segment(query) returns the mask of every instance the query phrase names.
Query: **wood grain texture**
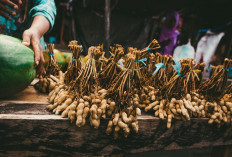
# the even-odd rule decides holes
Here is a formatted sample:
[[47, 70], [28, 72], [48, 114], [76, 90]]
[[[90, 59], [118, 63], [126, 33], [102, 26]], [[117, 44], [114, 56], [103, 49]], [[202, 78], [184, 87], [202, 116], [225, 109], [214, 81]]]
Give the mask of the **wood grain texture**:
[[0, 119], [5, 119], [10, 120], [8, 119], [15, 120], [21, 119], [24, 120], [69, 120], [66, 118], [61, 118], [61, 116], [57, 115], [23, 115], [7, 114], [0, 114]]
[[33, 86], [28, 86], [28, 88], [27, 88], [21, 92], [11, 97], [0, 99], [0, 104], [5, 103], [9, 103], [26, 104], [24, 103], [29, 104], [48, 104], [47, 99], [47, 94], [44, 94], [39, 92], [35, 90]]
[[99, 129], [94, 129], [88, 122], [86, 126], [79, 128], [67, 120], [62, 118], [47, 111], [45, 108], [47, 104], [47, 96], [43, 94], [37, 94], [33, 87], [29, 87], [15, 98], [13, 102], [9, 99], [0, 101], [0, 156], [65, 156], [96, 155], [127, 154], [132, 154], [149, 151], [160, 150], [171, 150], [193, 148], [199, 148], [211, 146], [227, 145], [232, 144], [232, 128], [227, 126], [223, 126], [217, 129], [216, 125], [208, 125], [208, 118], [196, 119], [192, 119], [189, 121], [183, 121], [173, 120], [171, 129], [166, 129], [166, 120], [161, 120], [149, 115], [144, 115], [138, 117], [139, 125], [139, 134], [131, 133], [127, 139], [121, 136], [116, 141], [112, 137], [105, 134], [107, 120], [102, 120]]
[[99, 129], [94, 129], [88, 124], [80, 129], [74, 124], [70, 124], [68, 120], [60, 119], [42, 119], [39, 115], [38, 119], [10, 119], [6, 117], [0, 117], [0, 156], [5, 155], [9, 155], [15, 152], [37, 151], [39, 155], [57, 155], [61, 156], [82, 155], [107, 155], [114, 154], [119, 152], [124, 154], [131, 153], [136, 153], [157, 150], [168, 150], [192, 148], [199, 148], [208, 146], [225, 145], [232, 144], [232, 137], [231, 128], [226, 127], [217, 128], [216, 126], [207, 124], [207, 119], [202, 120], [196, 119], [187, 122], [179, 121], [175, 121], [171, 129], [166, 129], [166, 122], [158, 119], [143, 119], [139, 118], [139, 134], [132, 134], [126, 139], [120, 136], [118, 140], [112, 139], [112, 136], [107, 136], [105, 132], [107, 121], [105, 120], [101, 122], [102, 124]]

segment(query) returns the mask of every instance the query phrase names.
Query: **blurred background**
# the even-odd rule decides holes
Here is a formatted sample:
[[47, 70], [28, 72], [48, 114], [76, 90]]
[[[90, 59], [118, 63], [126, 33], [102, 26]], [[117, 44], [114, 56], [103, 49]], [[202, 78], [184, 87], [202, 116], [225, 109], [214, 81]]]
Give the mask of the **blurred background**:
[[[45, 35], [46, 42], [57, 43], [56, 47], [62, 51], [68, 51], [67, 46], [69, 41], [74, 40], [78, 40], [80, 44], [84, 47], [83, 55], [86, 55], [88, 47], [104, 43], [105, 50], [107, 50], [108, 45], [120, 44], [125, 48], [131, 46], [141, 49], [147, 46], [154, 38], [158, 40], [160, 36], [161, 28], [169, 11], [177, 11], [180, 16], [178, 23], [178, 30], [180, 33], [175, 47], [176, 47], [185, 43], [187, 39], [191, 39], [191, 45], [194, 47], [196, 55], [200, 58], [199, 52], [196, 51], [201, 38], [212, 32], [215, 36], [223, 32], [224, 33], [217, 43], [213, 52], [213, 56], [210, 57], [210, 63], [215, 65], [222, 64], [225, 57], [231, 57], [232, 31], [232, 27], [231, 23], [232, 17], [231, 11], [232, 1], [230, 0], [175, 0], [164, 0], [160, 1], [152, 0], [56, 0], [57, 12], [57, 16], [53, 30]], [[106, 21], [108, 17], [109, 22]]]

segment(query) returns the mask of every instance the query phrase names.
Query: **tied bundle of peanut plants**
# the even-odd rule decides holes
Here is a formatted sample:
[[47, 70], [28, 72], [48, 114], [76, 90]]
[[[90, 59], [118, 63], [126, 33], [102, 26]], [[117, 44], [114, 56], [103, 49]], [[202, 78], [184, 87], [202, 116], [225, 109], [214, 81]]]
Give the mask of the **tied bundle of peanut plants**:
[[186, 81], [187, 81], [185, 76], [189, 71], [190, 73], [190, 65], [188, 64], [181, 64], [181, 68], [177, 70], [177, 72], [171, 77], [169, 82], [163, 86], [161, 90], [162, 96], [164, 96], [166, 98], [170, 98], [172, 97], [179, 98], [186, 95], [188, 90], [187, 91], [187, 86]]
[[[163, 87], [158, 90], [158, 91], [153, 88], [149, 87], [144, 87], [144, 93], [142, 93], [141, 98], [142, 103], [146, 104], [144, 109], [146, 112], [151, 111], [155, 112], [154, 113], [155, 117], [159, 117], [161, 119], [167, 118], [167, 127], [170, 128], [171, 126], [171, 122], [173, 118], [177, 119], [190, 120], [191, 115], [192, 116], [198, 116], [202, 114], [202, 109], [203, 108], [199, 109], [198, 104], [192, 102], [191, 96], [190, 93], [192, 93], [194, 88], [192, 88], [194, 81], [189, 81], [194, 79], [198, 76], [194, 74], [193, 67], [193, 63], [191, 59], [185, 59], [187, 60], [183, 60], [180, 62], [176, 62], [175, 69], [176, 71], [174, 74], [167, 83], [163, 85]], [[145, 99], [146, 97], [150, 98], [146, 101]]]
[[62, 84], [62, 83], [64, 80], [64, 75], [62, 71], [60, 69], [57, 63], [56, 59], [54, 55], [54, 44], [48, 44], [49, 52], [49, 60], [48, 64], [46, 68], [46, 74], [42, 76], [44, 77], [40, 79], [38, 83], [35, 84], [35, 88], [39, 90], [40, 92], [47, 93], [51, 91], [55, 88], [56, 84]]
[[[196, 90], [196, 84], [200, 82], [200, 77], [199, 79], [197, 72], [196, 74], [195, 65], [195, 59], [184, 59], [186, 60], [182, 60], [181, 64], [189, 64], [191, 70], [187, 73], [186, 74], [185, 78], [186, 76], [187, 92], [187, 93], [191, 93], [191, 92]], [[199, 74], [202, 74], [202, 72], [199, 72]]]
[[93, 47], [93, 46], [89, 48], [88, 53], [88, 59], [84, 66], [81, 69], [79, 73], [79, 76], [76, 78], [74, 87], [77, 93], [78, 93], [81, 95], [87, 94], [92, 92], [93, 89], [97, 86], [99, 86], [99, 83], [97, 79], [98, 77], [98, 72], [101, 70], [96, 68], [99, 67], [99, 62], [96, 62], [102, 54], [102, 53], [97, 47]]
[[[154, 54], [149, 54], [149, 56], [151, 56], [148, 61], [148, 63], [149, 69], [148, 67], [149, 72], [147, 74], [147, 80], [145, 86], [144, 84], [142, 90], [140, 90], [140, 102], [139, 107], [144, 108], [152, 102], [156, 100], [157, 96], [156, 96], [161, 87], [168, 82], [167, 73], [169, 68], [167, 68], [172, 62], [172, 57], [170, 56], [164, 55], [166, 56], [159, 55], [161, 54], [157, 52], [154, 56]], [[154, 65], [149, 65], [152, 63]], [[173, 69], [174, 68], [170, 69], [173, 70]]]
[[[231, 126], [232, 120], [232, 92], [231, 94], [232, 89], [232, 85], [231, 84], [225, 88], [215, 87], [213, 88], [220, 89], [221, 93], [216, 93], [219, 95], [205, 95], [206, 99], [205, 107], [206, 117], [210, 118], [209, 119], [208, 124], [216, 123], [218, 127], [225, 124]], [[225, 66], [226, 64], [230, 64], [228, 60], [226, 58], [223, 66], [215, 66], [214, 71], [210, 79], [205, 82], [210, 82], [209, 80], [213, 81], [218, 75], [221, 76], [224, 70], [228, 72], [230, 70], [223, 69], [229, 66]], [[219, 81], [221, 81], [220, 85], [217, 81], [218, 86], [223, 86], [223, 82], [224, 83], [222, 78], [219, 79]], [[223, 79], [227, 79], [227, 74], [224, 74], [225, 78]], [[211, 93], [212, 91], [212, 89], [208, 89], [210, 90]], [[205, 94], [204, 92], [201, 94]], [[220, 70], [222, 69], [223, 71]]]
[[[146, 75], [144, 75], [142, 74], [142, 70], [146, 70], [147, 68], [147, 63], [146, 65], [147, 58], [141, 58], [141, 51], [137, 50], [135, 50], [131, 53], [135, 55], [135, 69], [137, 70], [133, 71], [136, 73], [132, 76], [134, 76], [134, 84], [140, 87], [145, 83], [146, 79]], [[136, 86], [135, 88], [137, 88]]]
[[[80, 127], [81, 126], [85, 125], [86, 119], [89, 113], [90, 109], [90, 105], [91, 99], [90, 94], [91, 90], [96, 82], [88, 83], [95, 80], [92, 77], [93, 75], [96, 76], [96, 69], [94, 57], [95, 47], [90, 48], [88, 56], [88, 62], [83, 66], [81, 66], [80, 57], [81, 48], [75, 41], [71, 41], [69, 46], [72, 51], [73, 55], [72, 62], [69, 67], [65, 79], [65, 84], [60, 85], [55, 88], [49, 95], [49, 100], [51, 104], [47, 106], [47, 109], [51, 111], [56, 114], [61, 114], [61, 117], [68, 117], [72, 123], [76, 121], [76, 125]], [[83, 84], [83, 80], [87, 80], [87, 83]]]
[[81, 66], [80, 55], [82, 50], [82, 46], [78, 45], [74, 45], [70, 46], [70, 47], [72, 51], [72, 58], [69, 66], [65, 75], [65, 79], [64, 80], [65, 84], [69, 85], [72, 82], [76, 79], [81, 69], [82, 65]]
[[135, 55], [130, 53], [126, 55], [126, 57], [125, 66], [123, 67], [121, 72], [118, 75], [112, 82], [110, 87], [108, 90], [108, 98], [109, 108], [106, 115], [111, 116], [111, 117], [108, 123], [107, 130], [106, 128], [106, 132], [109, 136], [112, 132], [115, 139], [119, 138], [119, 134], [121, 131], [124, 135], [124, 137], [128, 137], [131, 131], [138, 132], [138, 124], [137, 115], [139, 115], [142, 113], [136, 104], [138, 104], [138, 96], [137, 94], [133, 94], [133, 87], [135, 87], [135, 83], [134, 76], [136, 75], [135, 71], [138, 69], [135, 69], [136, 65], [135, 60]]
[[147, 57], [148, 54], [153, 52], [159, 49], [160, 47], [160, 46], [157, 40], [156, 39], [152, 39], [154, 40], [150, 43], [149, 44], [147, 47], [141, 50], [141, 58]]
[[75, 98], [76, 100], [76, 95], [73, 89], [73, 86], [74, 82], [76, 79], [82, 66], [80, 60], [80, 55], [82, 48], [80, 45], [77, 45], [77, 41], [71, 41], [69, 45], [70, 50], [71, 48], [72, 54], [72, 59], [68, 68], [65, 74], [64, 81], [64, 83], [63, 84], [59, 84], [55, 87], [53, 91], [50, 92], [48, 97], [49, 101], [52, 104], [47, 106], [47, 109], [55, 113], [56, 114], [61, 114], [62, 117], [67, 117], [71, 105], [76, 103]]
[[115, 45], [115, 47], [110, 47], [112, 55], [104, 69], [101, 72], [100, 70], [100, 75], [99, 77], [101, 82], [101, 86], [104, 88], [107, 88], [109, 86], [113, 79], [115, 79], [115, 78], [120, 71], [120, 67], [119, 69], [118, 64], [119, 59], [124, 55], [123, 47], [122, 49], [119, 45]]
[[208, 97], [210, 99], [215, 99], [215, 94], [221, 95], [220, 94], [223, 90], [226, 85], [228, 77], [229, 69], [231, 65], [232, 61], [231, 59], [226, 58], [224, 61], [223, 67], [219, 66], [214, 70], [218, 72], [213, 72], [213, 73], [210, 79], [207, 80], [200, 85], [198, 91], [199, 93], [204, 95]]
[[170, 59], [172, 58], [166, 55], [162, 56], [162, 55], [159, 54], [161, 53], [156, 53], [155, 57], [156, 59], [156, 68], [154, 72], [153, 71], [152, 75], [148, 80], [146, 84], [150, 85], [158, 89], [159, 89], [165, 84], [168, 82], [167, 73], [167, 68], [165, 68], [168, 64]]
[[220, 126], [225, 123], [231, 125], [231, 116], [232, 106], [230, 96], [231, 98], [230, 91], [230, 87], [229, 85], [226, 89], [225, 87], [227, 83], [228, 74], [232, 61], [231, 59], [226, 58], [223, 65], [216, 66], [212, 68], [212, 71], [211, 78], [201, 84], [200, 85], [198, 91], [200, 94], [204, 95], [207, 101], [206, 105], [205, 103], [206, 116], [210, 118], [209, 123], [210, 124], [215, 123], [219, 126]]
[[[155, 100], [155, 95], [158, 91], [153, 87], [145, 84], [147, 79], [151, 77], [152, 77], [152, 73], [154, 72], [155, 66], [157, 62], [157, 57], [153, 53], [149, 53], [151, 54], [148, 54], [147, 66], [145, 68], [144, 64], [136, 64], [136, 72], [138, 73], [134, 73], [139, 75], [135, 75], [134, 83], [140, 86], [134, 87], [134, 95], [137, 96], [138, 94], [138, 101], [135, 101], [135, 103], [138, 107], [143, 108], [145, 108], [150, 102]], [[139, 55], [138, 54], [142, 54], [140, 53], [134, 53], [137, 54], [137, 55], [137, 59]], [[133, 50], [136, 52], [141, 52], [139, 51]], [[149, 82], [148, 80], [147, 82]], [[141, 66], [138, 66], [139, 65]], [[141, 77], [142, 76], [144, 77]], [[140, 80], [142, 81], [139, 81]]]
[[[206, 115], [205, 117], [209, 118], [208, 124], [216, 123], [218, 127], [225, 124], [231, 126], [232, 118], [231, 114], [232, 112], [232, 103], [231, 94], [231, 90], [227, 90], [231, 87], [229, 85], [220, 96], [219, 94], [217, 97], [218, 98], [211, 98], [208, 96], [206, 96], [206, 98], [204, 100], [205, 103], [203, 103], [204, 107], [205, 115]], [[203, 97], [202, 95], [201, 97]]]
[[90, 47], [88, 51], [88, 59], [84, 66], [81, 69], [77, 78], [75, 79], [73, 88], [74, 88], [76, 95], [76, 103], [70, 106], [70, 110], [68, 114], [68, 116], [71, 121], [72, 122], [76, 121], [76, 125], [79, 127], [85, 125], [87, 117], [88, 119], [89, 117], [90, 123], [94, 128], [98, 128], [100, 124], [100, 121], [101, 117], [104, 117], [106, 105], [105, 103], [104, 96], [107, 91], [103, 89], [101, 91], [99, 86], [98, 77], [98, 73], [100, 69], [96, 68], [99, 67], [101, 63], [96, 61], [103, 55], [103, 50], [102, 52], [99, 46], [97, 47]]

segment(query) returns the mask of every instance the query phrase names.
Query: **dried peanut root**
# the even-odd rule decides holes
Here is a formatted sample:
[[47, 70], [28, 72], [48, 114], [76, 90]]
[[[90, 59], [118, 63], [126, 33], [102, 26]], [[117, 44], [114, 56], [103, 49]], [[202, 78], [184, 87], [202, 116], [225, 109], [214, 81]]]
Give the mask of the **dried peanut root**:
[[196, 93], [191, 93], [193, 94], [187, 94], [186, 97], [182, 97], [182, 99], [179, 99], [171, 98], [171, 100], [163, 99], [153, 101], [144, 108], [145, 112], [150, 112], [154, 113], [154, 116], [159, 118], [162, 119], [167, 119], [167, 128], [170, 128], [172, 119], [185, 120], [183, 121], [189, 120], [194, 117], [197, 118], [209, 118], [209, 124], [216, 123], [219, 127], [223, 124], [231, 125], [231, 121], [232, 103], [231, 98], [232, 97], [227, 94], [222, 98], [221, 98], [219, 102], [213, 101], [207, 101], [204, 96], [200, 95]]
[[60, 69], [58, 65], [55, 57], [54, 56], [54, 51], [53, 53], [54, 48], [54, 44], [48, 44], [49, 52], [49, 62], [45, 70], [46, 70], [46, 74], [41, 79], [40, 77], [39, 82], [36, 83], [34, 87], [40, 91], [40, 92], [44, 93], [48, 93], [54, 89], [57, 84], [63, 84], [64, 80], [64, 74]]
[[69, 64], [65, 77], [64, 76], [64, 81], [66, 85], [70, 85], [71, 87], [72, 82], [77, 78], [82, 67], [82, 65], [80, 55], [82, 50], [83, 50], [82, 46], [77, 44], [78, 42], [74, 40], [75, 41], [70, 41], [69, 45], [68, 45], [70, 49], [72, 52], [72, 58], [70, 63]]
[[144, 108], [150, 104], [152, 102], [156, 101], [158, 99], [157, 94], [159, 90], [151, 86], [143, 86], [143, 88], [142, 88], [140, 93], [139, 91], [140, 98], [138, 98], [139, 102], [139, 106], [140, 108]]
[[121, 111], [119, 114], [116, 109], [112, 116], [111, 120], [109, 120], [108, 125], [106, 130], [106, 134], [110, 135], [112, 133], [114, 137], [114, 139], [117, 139], [119, 136], [119, 134], [121, 131], [126, 139], [132, 130], [133, 131], [136, 133], [138, 133], [138, 124], [137, 115], [141, 115], [141, 110], [138, 108], [134, 108], [133, 106], [129, 106], [125, 111]]

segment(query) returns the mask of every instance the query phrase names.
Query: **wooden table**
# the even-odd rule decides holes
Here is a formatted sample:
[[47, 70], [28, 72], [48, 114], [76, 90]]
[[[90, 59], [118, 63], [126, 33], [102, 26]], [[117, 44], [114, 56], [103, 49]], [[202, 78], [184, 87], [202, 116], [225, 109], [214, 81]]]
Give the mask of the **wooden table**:
[[107, 121], [102, 119], [100, 129], [94, 129], [88, 124], [80, 129], [74, 124], [70, 124], [69, 120], [50, 113], [45, 108], [48, 103], [47, 100], [47, 95], [39, 93], [30, 85], [28, 88], [11, 98], [0, 100], [0, 156], [7, 156], [11, 155], [20, 156], [53, 156], [57, 155], [61, 156], [96, 155], [107, 155], [120, 153], [131, 154], [149, 151], [160, 150], [171, 150], [193, 148], [199, 148], [211, 146], [230, 145], [232, 144], [232, 134], [231, 127], [225, 126], [218, 128], [214, 125], [208, 125], [206, 118], [198, 119], [192, 119], [189, 121], [183, 121], [173, 120], [171, 129], [166, 129], [166, 122], [149, 115], [145, 115], [139, 116], [139, 134], [132, 134], [126, 139], [121, 137], [117, 140], [113, 140], [112, 136], [107, 136], [105, 132]]

